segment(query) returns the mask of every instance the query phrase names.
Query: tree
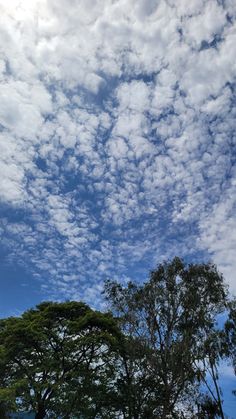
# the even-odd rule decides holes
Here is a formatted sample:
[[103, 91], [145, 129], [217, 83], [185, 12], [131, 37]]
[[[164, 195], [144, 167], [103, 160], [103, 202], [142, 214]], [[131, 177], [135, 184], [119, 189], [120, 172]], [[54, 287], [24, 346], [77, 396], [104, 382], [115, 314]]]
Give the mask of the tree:
[[[210, 347], [207, 343], [210, 336], [215, 332], [217, 315], [226, 309], [227, 291], [222, 277], [213, 264], [195, 264], [185, 265], [181, 259], [175, 258], [170, 262], [166, 262], [158, 266], [156, 270], [152, 271], [148, 282], [139, 286], [131, 282], [125, 288], [116, 282], [108, 281], [105, 286], [105, 293], [114, 315], [118, 317], [123, 330], [127, 337], [143, 348], [142, 362], [146, 364], [145, 370], [140, 364], [133, 371], [135, 354], [131, 352], [128, 358], [128, 369], [123, 367], [122, 379], [126, 386], [126, 393], [132, 389], [134, 394], [137, 389], [137, 377], [140, 377], [139, 383], [143, 381], [143, 393], [148, 401], [147, 405], [153, 406], [149, 418], [157, 417], [161, 419], [194, 417], [197, 412], [197, 402], [201, 398], [200, 383], [206, 383], [206, 366], [209, 360], [214, 358], [208, 356]], [[216, 363], [213, 370], [216, 371]], [[137, 417], [132, 415], [126, 417]]]
[[[0, 321], [0, 352], [1, 356], [0, 369], [1, 375], [4, 379], [4, 384], [0, 392], [0, 398], [4, 391], [12, 394], [18, 410], [34, 410], [36, 414], [35, 419], [43, 419], [49, 412], [51, 417], [58, 417], [57, 412], [61, 410], [65, 417], [70, 417], [70, 411], [66, 412], [64, 406], [68, 405], [66, 395], [70, 395], [70, 404], [74, 403], [73, 397], [76, 397], [77, 406], [84, 403], [84, 399], [89, 397], [88, 386], [83, 387], [86, 381], [99, 367], [98, 358], [107, 351], [108, 347], [115, 345], [120, 334], [115, 322], [111, 315], [94, 311], [85, 304], [77, 302], [54, 303], [50, 302], [40, 303], [35, 309], [28, 310], [19, 317], [11, 317]], [[69, 392], [73, 383], [75, 391]], [[9, 395], [4, 398], [9, 401]]]
[[[222, 336], [222, 354], [223, 356], [231, 359], [235, 374], [236, 376], [236, 299], [234, 299], [229, 303], [228, 307], [229, 309], [229, 313], [226, 323], [225, 321], [224, 333]], [[232, 392], [236, 395], [236, 389]]]
[[7, 419], [8, 417], [8, 412], [10, 411], [14, 411], [16, 406], [15, 405], [15, 400], [16, 388], [9, 388], [8, 386], [7, 373], [6, 366], [4, 360], [4, 351], [2, 345], [0, 345], [0, 418], [3, 419]]
[[218, 402], [214, 400], [212, 400], [212, 398], [207, 395], [205, 395], [201, 401], [201, 402], [198, 407], [198, 411], [197, 416], [198, 419], [215, 419], [215, 418], [220, 416], [221, 414], [219, 407]]

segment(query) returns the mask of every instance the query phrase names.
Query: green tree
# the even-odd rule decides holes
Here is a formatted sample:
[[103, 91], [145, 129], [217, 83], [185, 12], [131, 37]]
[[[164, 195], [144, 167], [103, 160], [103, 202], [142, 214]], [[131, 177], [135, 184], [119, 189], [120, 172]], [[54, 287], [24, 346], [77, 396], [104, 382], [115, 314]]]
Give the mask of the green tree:
[[197, 419], [215, 419], [215, 418], [220, 416], [222, 414], [221, 413], [218, 402], [213, 399], [207, 395], [205, 395], [202, 399], [198, 406], [198, 408]]
[[[112, 316], [91, 310], [86, 304], [77, 302], [54, 303], [50, 302], [45, 302], [32, 309], [27, 311], [20, 317], [11, 317], [0, 321], [0, 339], [1, 361], [0, 366], [3, 386], [0, 390], [0, 401], [4, 401], [4, 390], [5, 392], [5, 400], [9, 400], [9, 394], [14, 394], [13, 398], [16, 403], [18, 410], [34, 410], [36, 414], [35, 419], [43, 419], [48, 412], [51, 417], [57, 417], [63, 413], [64, 417], [70, 417], [70, 411], [66, 412], [64, 406], [70, 407], [66, 400], [68, 395], [71, 406], [75, 401], [72, 397], [76, 398], [77, 407], [81, 404], [81, 408], [89, 398], [89, 387], [86, 383], [95, 371], [99, 369], [99, 357], [107, 352], [107, 348], [115, 345], [120, 333]], [[75, 391], [70, 391], [73, 384]]]
[[8, 376], [5, 362], [5, 356], [4, 349], [2, 345], [0, 345], [0, 418], [3, 419], [7, 419], [8, 417], [8, 412], [10, 411], [14, 411], [16, 407], [15, 402], [15, 400], [16, 388], [9, 388], [8, 385]]
[[[126, 288], [115, 282], [108, 281], [105, 286], [105, 293], [114, 314], [119, 320], [125, 335], [137, 345], [141, 346], [144, 353], [138, 365], [135, 364], [137, 358], [134, 349], [130, 351], [126, 365], [122, 369], [122, 380], [126, 394], [137, 392], [137, 396], [134, 400], [134, 405], [138, 406], [138, 402], [144, 398], [143, 409], [151, 405], [151, 412], [144, 415], [136, 416], [132, 414], [126, 417], [175, 418], [193, 418], [197, 413], [197, 405], [201, 397], [200, 384], [206, 383], [206, 374], [209, 361], [216, 360], [216, 355], [209, 357], [209, 339], [216, 330], [216, 322], [218, 314], [225, 310], [227, 294], [222, 275], [219, 274], [215, 266], [211, 264], [194, 264], [186, 265], [178, 257], [171, 261], [159, 265], [156, 270], [152, 271], [148, 282], [140, 286], [130, 282]], [[143, 381], [142, 393], [143, 397], [139, 398], [141, 381]], [[214, 372], [218, 366], [214, 362]]]
[[[226, 357], [230, 359], [236, 376], [236, 299], [233, 299], [229, 304], [228, 306], [229, 310], [229, 314], [227, 319], [225, 323], [224, 333], [222, 336], [222, 353], [223, 357]], [[236, 395], [236, 389], [232, 392]]]

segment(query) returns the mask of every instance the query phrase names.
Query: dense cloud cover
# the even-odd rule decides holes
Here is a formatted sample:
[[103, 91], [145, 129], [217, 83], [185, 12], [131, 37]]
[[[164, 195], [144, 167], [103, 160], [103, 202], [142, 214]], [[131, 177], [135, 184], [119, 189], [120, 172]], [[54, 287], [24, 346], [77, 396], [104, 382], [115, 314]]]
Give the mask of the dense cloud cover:
[[43, 290], [56, 297], [83, 298], [92, 303], [100, 292], [104, 278], [110, 277], [122, 279], [140, 277], [159, 261], [177, 254], [192, 260], [212, 259], [224, 273], [232, 288], [235, 270], [236, 188], [235, 146], [236, 6], [234, 0], [164, 0], [33, 0], [0, 0], [0, 193], [2, 220], [0, 226], [1, 246], [8, 254], [8, 265], [21, 263], [36, 279], [41, 278]]

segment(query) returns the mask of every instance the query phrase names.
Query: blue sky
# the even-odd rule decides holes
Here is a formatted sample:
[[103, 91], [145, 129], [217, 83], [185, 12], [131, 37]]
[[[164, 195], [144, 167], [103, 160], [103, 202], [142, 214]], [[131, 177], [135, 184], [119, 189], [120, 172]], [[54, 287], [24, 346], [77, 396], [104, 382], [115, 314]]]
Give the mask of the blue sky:
[[1, 282], [0, 311], [1, 316], [19, 313], [43, 299], [84, 299], [92, 305], [102, 307], [100, 295], [104, 279], [112, 277], [125, 282], [130, 278], [142, 282], [149, 270], [162, 260], [178, 255], [189, 261], [213, 260], [224, 275], [233, 293], [236, 289], [235, 273], [236, 223], [235, 213], [236, 199], [235, 83], [236, 77], [236, 8], [234, 0], [165, 0], [33, 0], [0, 0], [0, 216], [0, 278]]

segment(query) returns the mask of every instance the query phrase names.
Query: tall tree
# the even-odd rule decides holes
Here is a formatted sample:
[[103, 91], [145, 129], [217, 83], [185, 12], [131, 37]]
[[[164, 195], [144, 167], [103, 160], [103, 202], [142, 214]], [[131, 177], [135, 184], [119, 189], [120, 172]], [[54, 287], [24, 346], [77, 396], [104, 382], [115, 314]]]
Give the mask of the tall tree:
[[[85, 303], [73, 302], [57, 303], [45, 302], [32, 309], [27, 311], [20, 317], [14, 317], [1, 320], [0, 325], [1, 370], [5, 385], [0, 391], [3, 397], [5, 391], [14, 392], [18, 410], [34, 410], [36, 414], [35, 419], [43, 419], [49, 411], [51, 417], [59, 417], [53, 413], [61, 410], [67, 399], [66, 393], [72, 382], [75, 386], [75, 391], [77, 405], [83, 404], [85, 395], [83, 391], [83, 385], [86, 380], [86, 375], [92, 374], [99, 356], [105, 349], [114, 344], [119, 336], [119, 331], [111, 315], [93, 311]], [[65, 417], [71, 417], [68, 412], [64, 412]]]
[[[222, 354], [223, 356], [231, 359], [234, 370], [235, 376], [236, 374], [236, 299], [234, 298], [229, 304], [228, 306], [229, 310], [229, 314], [227, 319], [225, 323], [224, 334], [222, 334]], [[236, 389], [232, 392], [236, 395]]]
[[[152, 413], [146, 417], [173, 418], [193, 417], [197, 412], [197, 404], [200, 397], [200, 383], [206, 380], [206, 364], [209, 360], [209, 344], [207, 349], [207, 343], [216, 326], [217, 315], [225, 309], [227, 294], [222, 275], [219, 274], [215, 266], [211, 264], [195, 264], [185, 265], [181, 259], [175, 258], [174, 260], [159, 265], [156, 270], [152, 271], [148, 282], [140, 286], [130, 282], [126, 288], [115, 282], [108, 281], [105, 286], [105, 293], [114, 313], [119, 319], [126, 336], [133, 339], [144, 348], [145, 354], [142, 358], [146, 364], [145, 373], [138, 367], [131, 375], [130, 371], [135, 363], [129, 358], [129, 368], [126, 373], [122, 373], [122, 379], [126, 378], [127, 391], [133, 390], [136, 386], [137, 377], [142, 376], [145, 380], [144, 393], [149, 399], [149, 403], [152, 407]], [[213, 370], [216, 371], [216, 363]]]

